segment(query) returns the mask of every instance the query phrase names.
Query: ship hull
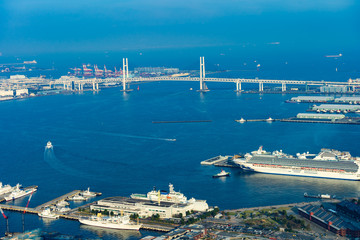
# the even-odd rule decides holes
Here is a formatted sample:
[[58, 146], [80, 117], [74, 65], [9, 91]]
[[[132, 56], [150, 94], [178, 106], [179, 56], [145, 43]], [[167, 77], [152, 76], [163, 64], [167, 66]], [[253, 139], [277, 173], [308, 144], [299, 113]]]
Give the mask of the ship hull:
[[141, 225], [135, 225], [137, 224], [132, 225], [128, 224], [120, 224], [108, 223], [100, 221], [93, 221], [85, 219], [79, 219], [79, 222], [85, 225], [87, 225], [97, 227], [113, 229], [126, 230], [134, 230], [138, 231], [140, 229]]
[[323, 178], [332, 179], [344, 180], [359, 181], [360, 179], [360, 174], [354, 173], [342, 173], [330, 172], [322, 171], [308, 170], [289, 168], [281, 168], [259, 167], [252, 165], [254, 164], [244, 163], [238, 163], [244, 170], [262, 173], [268, 174], [283, 175], [293, 176], [304, 177]]
[[35, 188], [27, 190], [22, 193], [19, 194], [15, 196], [9, 196], [5, 197], [5, 200], [8, 201], [12, 201], [19, 198], [29, 195], [33, 192], [38, 191], [36, 190], [38, 189]]

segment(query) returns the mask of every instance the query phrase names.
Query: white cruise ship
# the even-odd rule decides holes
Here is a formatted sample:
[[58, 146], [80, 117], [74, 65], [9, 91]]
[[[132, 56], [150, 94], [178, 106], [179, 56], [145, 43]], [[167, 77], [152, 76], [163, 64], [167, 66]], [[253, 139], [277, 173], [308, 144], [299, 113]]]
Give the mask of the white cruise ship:
[[349, 152], [341, 152], [337, 150], [329, 149], [322, 149], [319, 154], [300, 153], [296, 154], [296, 157], [283, 153], [282, 150], [270, 153], [265, 151], [261, 147], [256, 151], [245, 154], [244, 158], [237, 158], [232, 161], [237, 164], [244, 170], [264, 173], [286, 175], [312, 177], [351, 180], [360, 180], [360, 158], [351, 156]]
[[28, 188], [24, 190], [20, 189], [21, 184], [17, 184], [15, 188], [9, 195], [5, 196], [5, 200], [7, 201], [11, 201], [16, 199], [19, 198], [23, 197], [27, 195], [29, 195], [33, 192], [37, 191], [37, 188]]
[[141, 224], [137, 224], [131, 221], [128, 215], [123, 216], [107, 217], [102, 217], [100, 213], [96, 216], [92, 216], [87, 218], [80, 218], [79, 221], [81, 223], [87, 225], [98, 227], [115, 229], [128, 230], [138, 230], [141, 228]]

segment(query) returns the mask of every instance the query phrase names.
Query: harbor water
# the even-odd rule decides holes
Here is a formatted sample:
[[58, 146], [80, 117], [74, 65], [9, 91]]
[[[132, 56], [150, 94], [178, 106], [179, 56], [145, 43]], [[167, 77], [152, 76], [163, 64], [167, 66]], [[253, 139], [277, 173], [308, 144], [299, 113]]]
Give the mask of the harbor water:
[[[86, 190], [90, 185], [91, 190], [104, 193], [101, 197], [118, 196], [128, 196], [133, 193], [146, 193], [154, 187], [167, 190], [169, 182], [188, 197], [207, 200], [209, 206], [218, 206], [222, 209], [231, 209], [309, 201], [303, 197], [303, 193], [326, 193], [333, 195], [351, 197], [359, 195], [360, 183], [350, 181], [245, 173], [236, 168], [229, 169], [231, 177], [224, 179], [213, 179], [212, 176], [221, 170], [213, 166], [201, 166], [200, 161], [219, 155], [231, 155], [253, 151], [261, 145], [268, 151], [281, 150], [292, 155], [304, 152], [319, 153], [321, 148], [332, 148], [349, 152], [354, 156], [360, 156], [358, 141], [360, 127], [349, 125], [303, 124], [280, 122], [251, 122], [240, 124], [234, 119], [259, 119], [292, 117], [308, 108], [309, 104], [291, 104], [284, 101], [295, 95], [277, 94], [243, 94], [234, 92], [235, 85], [225, 83], [207, 83], [211, 92], [201, 93], [189, 89], [198, 89], [198, 82], [153, 82], [139, 85], [139, 89], [129, 93], [120, 92], [119, 88], [102, 89], [98, 92], [87, 91], [79, 93], [38, 97], [0, 103], [0, 162], [0, 182], [13, 185], [19, 182], [25, 186], [38, 185], [39, 189], [33, 196], [29, 207], [34, 207], [76, 189]], [[150, 232], [133, 233], [84, 227], [75, 221], [59, 220], [47, 222], [34, 215], [26, 215], [25, 220], [25, 229], [42, 228], [46, 230], [94, 238], [115, 239], [137, 239]], [[10, 231], [22, 231], [21, 214], [7, 212], [10, 217]], [[55, 146], [52, 153], [43, 153], [48, 140]], [[206, 122], [153, 123], [153, 121], [192, 121], [211, 120]], [[8, 204], [26, 205], [27, 197]], [[0, 220], [0, 236], [5, 230], [5, 221]]]

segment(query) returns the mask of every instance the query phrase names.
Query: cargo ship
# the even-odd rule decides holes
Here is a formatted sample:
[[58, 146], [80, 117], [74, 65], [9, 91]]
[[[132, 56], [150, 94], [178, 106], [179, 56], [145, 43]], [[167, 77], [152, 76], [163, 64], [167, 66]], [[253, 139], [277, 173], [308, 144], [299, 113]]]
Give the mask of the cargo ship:
[[234, 158], [234, 163], [239, 165], [243, 170], [263, 173], [285, 175], [286, 175], [321, 178], [339, 179], [346, 180], [360, 180], [360, 157], [352, 157], [349, 152], [343, 152], [331, 149], [321, 149], [320, 154], [298, 153], [294, 156], [283, 153], [282, 150], [271, 152], [264, 151], [262, 146], [256, 151], [245, 154], [243, 158]]

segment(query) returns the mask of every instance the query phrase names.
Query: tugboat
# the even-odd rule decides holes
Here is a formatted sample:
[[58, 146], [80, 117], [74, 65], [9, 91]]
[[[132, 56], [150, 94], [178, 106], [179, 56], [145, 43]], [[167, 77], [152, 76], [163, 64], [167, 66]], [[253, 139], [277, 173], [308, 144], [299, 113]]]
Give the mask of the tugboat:
[[215, 175], [213, 175], [213, 178], [225, 177], [230, 176], [230, 172], [227, 172], [222, 169], [221, 172]]
[[49, 141], [48, 140], [46, 147], [45, 145], [45, 149], [53, 149], [53, 146], [51, 142]]

